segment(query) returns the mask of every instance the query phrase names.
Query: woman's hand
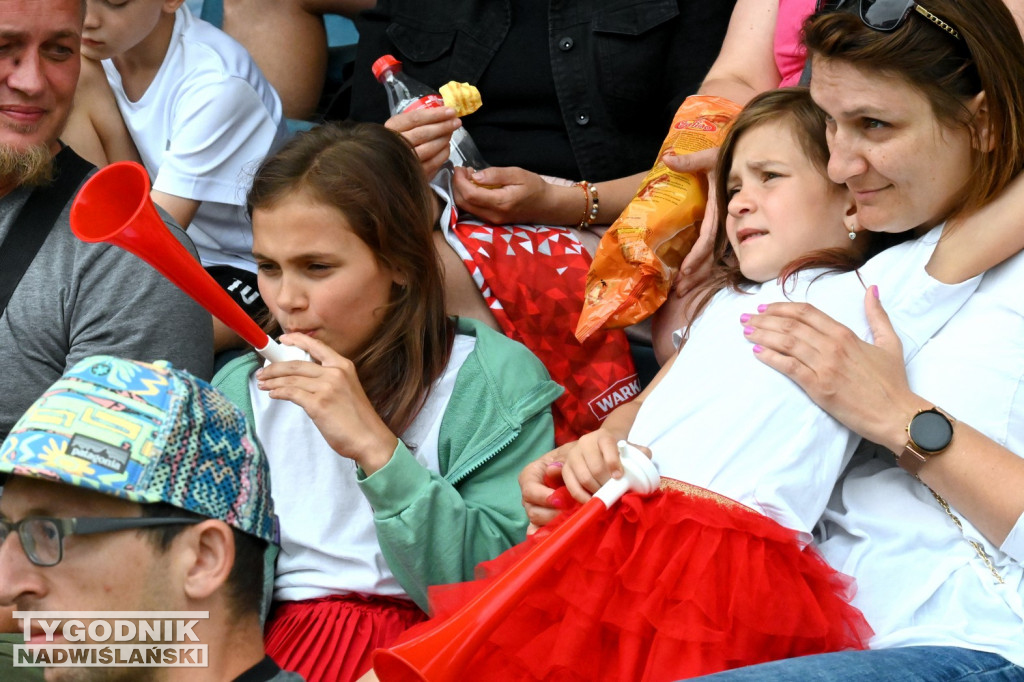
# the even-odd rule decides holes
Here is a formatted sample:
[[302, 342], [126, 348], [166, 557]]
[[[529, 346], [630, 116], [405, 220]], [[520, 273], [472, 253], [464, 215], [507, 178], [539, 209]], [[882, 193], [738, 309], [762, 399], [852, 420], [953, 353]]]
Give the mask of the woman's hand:
[[315, 362], [295, 361], [273, 363], [257, 371], [256, 376], [259, 389], [267, 391], [271, 398], [291, 401], [304, 410], [332, 448], [341, 455], [353, 460], [369, 475], [381, 468], [389, 461], [397, 445], [397, 437], [391, 433], [368, 400], [358, 379], [354, 364], [334, 351], [324, 343], [303, 334], [285, 334], [280, 339], [282, 343], [298, 347], [308, 352]]
[[[870, 286], [865, 305], [876, 344], [865, 343], [846, 328], [809, 305], [789, 303], [770, 304], [763, 314], [753, 315], [742, 324], [754, 330], [746, 336], [758, 346], [757, 358], [788, 376], [804, 389], [813, 401], [854, 432], [897, 453], [901, 452], [907, 441], [906, 425], [919, 410], [931, 408], [933, 404], [910, 392], [900, 343], [876, 295], [877, 289]], [[932, 458], [920, 471], [920, 479], [962, 514], [996, 546], [1001, 545], [1024, 511], [1024, 460], [962, 421], [956, 423], [952, 445], [939, 457]]]
[[902, 346], [878, 297], [877, 287], [871, 286], [865, 296], [866, 312], [875, 341], [873, 345], [862, 340], [850, 330], [807, 303], [771, 303], [741, 322], [747, 339], [755, 344], [753, 350], [760, 361], [785, 374], [802, 388], [816, 404], [853, 431], [894, 451], [899, 451], [906, 441], [905, 426], [916, 411], [931, 406], [910, 390], [903, 361]]
[[[568, 194], [571, 190], [549, 184], [538, 174], [516, 167], [491, 167], [477, 171], [465, 168], [457, 168], [453, 181], [456, 203], [459, 208], [469, 212], [485, 221], [495, 225], [519, 223], [526, 224], [563, 224], [555, 195], [560, 190]], [[577, 214], [582, 210], [584, 198], [581, 190], [575, 188], [575, 195], [578, 201]]]
[[683, 297], [706, 279], [711, 269], [713, 250], [717, 229], [717, 192], [715, 186], [715, 169], [718, 151], [718, 147], [682, 155], [667, 152], [661, 159], [673, 171], [684, 173], [704, 173], [708, 178], [708, 193], [705, 211], [701, 224], [698, 238], [682, 262], [673, 284], [676, 296]]
[[419, 159], [426, 178], [431, 180], [449, 157], [452, 133], [462, 125], [454, 109], [446, 107], [431, 107], [402, 112], [391, 117], [384, 123], [386, 127], [402, 134], [413, 147]]

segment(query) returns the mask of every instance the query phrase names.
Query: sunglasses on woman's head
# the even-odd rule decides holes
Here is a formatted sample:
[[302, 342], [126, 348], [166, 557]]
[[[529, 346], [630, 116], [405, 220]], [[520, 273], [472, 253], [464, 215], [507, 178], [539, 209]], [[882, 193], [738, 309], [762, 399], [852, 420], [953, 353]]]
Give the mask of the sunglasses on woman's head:
[[854, 4], [857, 5], [859, 17], [866, 26], [881, 32], [890, 32], [903, 25], [913, 12], [916, 12], [956, 39], [961, 40], [959, 32], [949, 24], [913, 0], [818, 0], [817, 11], [832, 11], [843, 10], [852, 11]]

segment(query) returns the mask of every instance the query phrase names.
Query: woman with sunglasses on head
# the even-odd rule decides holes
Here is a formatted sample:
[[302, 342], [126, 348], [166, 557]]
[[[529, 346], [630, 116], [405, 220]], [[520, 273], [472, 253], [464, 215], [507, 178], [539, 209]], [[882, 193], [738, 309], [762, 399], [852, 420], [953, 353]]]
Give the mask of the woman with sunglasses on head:
[[[875, 631], [869, 651], [810, 656], [712, 675], [713, 680], [1024, 680], [1024, 458], [1024, 393], [1024, 307], [1019, 293], [1024, 276], [1024, 253], [987, 272], [975, 294], [905, 368], [884, 309], [886, 291], [865, 300], [876, 344], [856, 340], [847, 329], [806, 304], [774, 303], [746, 322], [756, 356], [800, 384], [814, 401], [866, 439], [839, 483], [820, 526], [820, 549], [832, 566], [858, 580], [857, 604]], [[926, 3], [860, 0], [847, 11], [817, 14], [805, 23], [805, 39], [812, 65], [811, 94], [828, 118], [830, 176], [853, 190], [863, 226], [894, 232], [926, 228], [945, 221], [950, 231], [967, 215], [1024, 220], [993, 212], [992, 198], [1014, 181], [1024, 166], [1024, 47], [1010, 15], [998, 0], [930, 0]]]
[[[766, 90], [809, 82], [810, 70], [805, 71], [806, 51], [801, 39], [802, 23], [818, 9], [835, 6], [844, 0], [737, 0], [722, 48], [701, 85], [700, 94], [720, 96], [742, 104], [758, 93]], [[674, 292], [651, 319], [654, 351], [659, 362], [664, 363], [674, 352], [672, 333], [687, 316], [690, 296], [706, 275], [711, 263], [711, 245], [715, 239], [715, 210], [708, 210], [701, 225], [700, 237], [683, 262], [674, 286]], [[682, 155], [668, 155], [663, 159], [669, 167], [679, 172], [712, 172], [716, 149]], [[1020, 30], [1024, 34], [1024, 0], [1004, 0]], [[904, 0], [866, 4], [875, 6], [875, 12], [892, 7], [901, 12], [907, 4]], [[707, 205], [713, 209], [713, 196]]]

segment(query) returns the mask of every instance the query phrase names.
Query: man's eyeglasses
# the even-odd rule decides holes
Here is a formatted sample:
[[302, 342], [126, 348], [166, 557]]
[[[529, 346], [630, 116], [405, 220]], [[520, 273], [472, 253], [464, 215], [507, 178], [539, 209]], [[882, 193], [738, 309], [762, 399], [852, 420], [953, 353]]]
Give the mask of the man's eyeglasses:
[[912, 13], [916, 12], [956, 39], [961, 40], [959, 32], [952, 26], [913, 0], [819, 0], [818, 10], [834, 10], [851, 9], [854, 2], [858, 4], [858, 11], [860, 18], [865, 25], [875, 30], [883, 32], [890, 32], [902, 26]]
[[57, 565], [63, 558], [63, 541], [66, 536], [104, 533], [132, 529], [199, 523], [201, 519], [162, 517], [70, 518], [28, 517], [17, 522], [0, 519], [0, 546], [4, 543], [12, 532], [17, 532], [23, 549], [31, 562], [37, 566], [48, 567]]

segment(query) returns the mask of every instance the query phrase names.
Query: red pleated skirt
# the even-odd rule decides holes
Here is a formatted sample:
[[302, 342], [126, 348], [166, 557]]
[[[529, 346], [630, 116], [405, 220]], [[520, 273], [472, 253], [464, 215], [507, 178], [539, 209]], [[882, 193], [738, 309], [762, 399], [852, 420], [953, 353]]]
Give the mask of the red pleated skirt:
[[354, 595], [350, 594], [300, 601], [275, 603], [265, 628], [264, 636], [266, 652], [282, 669], [297, 672], [308, 682], [352, 682], [370, 670], [370, 655], [375, 648], [390, 646], [409, 627], [426, 619], [426, 615], [412, 602], [387, 597]]
[[[668, 682], [777, 659], [839, 650], [864, 648], [872, 632], [860, 612], [848, 603], [854, 588], [852, 579], [833, 570], [812, 547], [802, 546], [795, 532], [738, 503], [705, 490], [673, 481], [676, 489], [668, 490], [664, 489], [648, 498], [630, 493], [592, 525], [556, 563], [544, 569], [544, 577], [483, 641], [460, 678], [494, 681]], [[400, 640], [406, 641], [434, 629], [485, 588], [532, 545], [557, 527], [558, 522], [478, 569], [485, 577], [475, 581], [431, 589], [431, 606], [434, 618], [409, 630]]]

